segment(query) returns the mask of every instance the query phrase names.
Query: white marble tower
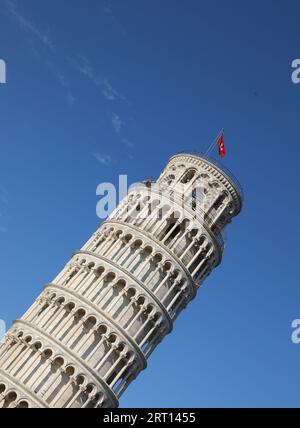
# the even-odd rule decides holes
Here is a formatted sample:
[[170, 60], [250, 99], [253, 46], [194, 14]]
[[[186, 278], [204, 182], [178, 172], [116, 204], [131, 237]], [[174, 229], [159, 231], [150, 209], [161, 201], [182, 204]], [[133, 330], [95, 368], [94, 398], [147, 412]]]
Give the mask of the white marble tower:
[[101, 225], [80, 251], [76, 252], [56, 278], [46, 286], [40, 295], [22, 318], [14, 322], [0, 347], [0, 407], [83, 408], [110, 408], [118, 406], [118, 399], [128, 386], [147, 365], [147, 359], [166, 334], [170, 333], [176, 318], [195, 296], [198, 288], [215, 267], [220, 263], [224, 246], [222, 230], [240, 212], [242, 203], [242, 189], [230, 173], [202, 155], [184, 153], [173, 156], [157, 181], [149, 180], [133, 187], [114, 212]]

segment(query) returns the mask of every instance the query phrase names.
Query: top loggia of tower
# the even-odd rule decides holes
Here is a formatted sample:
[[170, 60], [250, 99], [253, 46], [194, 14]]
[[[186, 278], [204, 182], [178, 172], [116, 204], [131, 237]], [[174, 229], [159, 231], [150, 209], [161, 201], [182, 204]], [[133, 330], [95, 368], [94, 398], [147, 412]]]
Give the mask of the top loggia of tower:
[[213, 158], [204, 154], [200, 152], [185, 152], [180, 152], [174, 155], [169, 159], [168, 164], [172, 163], [180, 158], [191, 164], [198, 160], [198, 167], [214, 172], [215, 177], [219, 180], [223, 182], [230, 192], [235, 203], [235, 211], [234, 215], [236, 215], [241, 211], [243, 203], [244, 198], [244, 194], [243, 189], [240, 183], [236, 177], [225, 167]]

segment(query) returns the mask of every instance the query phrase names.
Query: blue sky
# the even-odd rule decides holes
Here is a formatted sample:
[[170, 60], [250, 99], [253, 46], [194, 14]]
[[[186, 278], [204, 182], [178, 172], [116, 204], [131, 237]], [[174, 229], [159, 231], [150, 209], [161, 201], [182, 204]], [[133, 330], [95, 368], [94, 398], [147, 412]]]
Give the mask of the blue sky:
[[117, 0], [113, 1], [53, 0], [0, 0], [0, 57], [7, 63], [7, 84], [0, 86], [0, 228], [1, 286], [0, 317], [9, 325], [24, 312], [46, 283], [50, 281], [99, 224], [96, 214], [96, 186], [103, 181], [118, 183], [118, 174], [127, 174], [130, 182], [158, 176], [170, 156], [179, 151], [203, 151], [223, 126], [227, 153], [223, 164], [232, 170], [244, 187], [245, 201], [243, 212], [227, 229], [227, 242], [222, 263], [205, 282], [197, 297], [177, 321], [174, 330], [150, 358], [148, 367], [128, 389], [120, 401], [121, 407], [164, 406], [299, 406], [299, 368], [300, 346], [291, 342], [291, 322], [300, 316], [300, 294], [298, 274], [299, 202], [299, 122], [300, 86], [291, 82], [291, 62], [300, 57], [299, 2], [293, 0], [235, 1]]

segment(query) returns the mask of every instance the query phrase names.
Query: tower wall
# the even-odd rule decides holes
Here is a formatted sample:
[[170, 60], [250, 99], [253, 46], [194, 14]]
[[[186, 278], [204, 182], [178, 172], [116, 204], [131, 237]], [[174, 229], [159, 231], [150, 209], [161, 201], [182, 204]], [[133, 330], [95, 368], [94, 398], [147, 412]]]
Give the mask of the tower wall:
[[62, 407], [71, 408], [100, 407], [109, 408], [118, 406], [118, 399], [128, 386], [147, 365], [147, 359], [167, 334], [171, 332], [174, 322], [180, 313], [196, 295], [197, 290], [204, 280], [220, 262], [224, 246], [223, 228], [241, 211], [242, 193], [238, 184], [229, 174], [207, 159], [186, 153], [172, 157], [156, 183], [150, 180], [132, 187], [117, 208], [80, 250], [76, 252], [60, 273], [49, 283], [21, 319], [14, 322], [0, 349], [0, 407]]

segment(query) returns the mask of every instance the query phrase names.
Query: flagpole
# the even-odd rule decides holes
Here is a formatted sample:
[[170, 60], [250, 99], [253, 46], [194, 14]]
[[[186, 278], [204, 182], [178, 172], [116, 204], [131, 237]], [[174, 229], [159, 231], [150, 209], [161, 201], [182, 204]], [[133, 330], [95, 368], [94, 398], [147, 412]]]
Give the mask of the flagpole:
[[221, 135], [224, 134], [224, 129], [223, 127], [217, 136], [210, 145], [205, 153], [205, 156], [208, 156], [211, 151], [217, 143]]

